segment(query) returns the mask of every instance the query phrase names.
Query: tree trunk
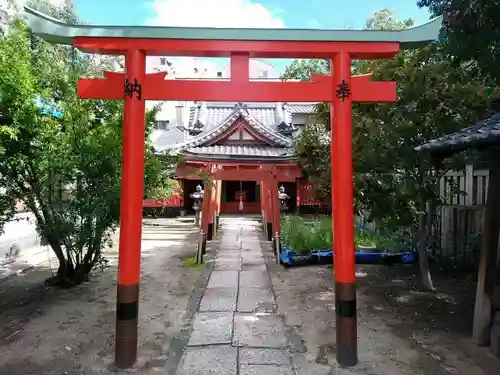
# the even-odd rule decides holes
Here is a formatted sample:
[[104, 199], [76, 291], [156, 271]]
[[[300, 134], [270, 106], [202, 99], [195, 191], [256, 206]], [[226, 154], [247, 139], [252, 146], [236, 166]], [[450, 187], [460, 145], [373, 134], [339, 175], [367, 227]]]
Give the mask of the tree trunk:
[[434, 292], [436, 289], [433, 284], [429, 266], [427, 250], [429, 239], [431, 235], [435, 208], [434, 200], [430, 199], [427, 204], [426, 213], [422, 212], [419, 218], [419, 236], [417, 245], [419, 257], [419, 263], [421, 276], [422, 288], [425, 290]]
[[492, 300], [495, 284], [497, 268], [499, 234], [500, 232], [500, 216], [497, 209], [500, 205], [500, 165], [497, 161], [500, 154], [500, 150], [496, 150], [496, 159], [490, 165], [490, 172], [484, 220], [483, 225], [483, 232], [479, 265], [473, 329], [473, 340], [480, 345], [488, 345], [490, 340], [490, 327], [492, 315]]

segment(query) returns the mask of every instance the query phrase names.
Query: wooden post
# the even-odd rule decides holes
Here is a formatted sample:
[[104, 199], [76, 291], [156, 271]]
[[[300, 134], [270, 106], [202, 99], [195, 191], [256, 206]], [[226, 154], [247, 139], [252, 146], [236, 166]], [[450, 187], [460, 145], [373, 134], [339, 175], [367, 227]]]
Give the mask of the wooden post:
[[268, 186], [267, 179], [263, 177], [261, 184], [261, 192], [262, 190], [261, 199], [261, 207], [263, 214], [263, 225], [265, 234], [267, 239], [269, 240], [269, 236], [270, 234], [269, 230], [270, 228], [269, 207], [268, 190]]
[[298, 178], [296, 180], [296, 213], [299, 214], [300, 214], [301, 196], [301, 183], [302, 179]]
[[121, 203], [117, 298], [115, 350], [115, 366], [122, 369], [133, 367], [137, 357], [138, 323], [138, 306], [140, 271], [144, 169], [145, 135], [145, 102], [141, 88], [145, 78], [145, 51], [131, 50], [125, 54], [125, 87], [123, 133]]
[[280, 239], [280, 205], [278, 197], [278, 182], [276, 178], [275, 170], [273, 170], [271, 179], [270, 180], [270, 193], [272, 212], [272, 225], [273, 235], [272, 239], [273, 243], [273, 249], [275, 253], [277, 263], [281, 262], [280, 261], [280, 254], [281, 250]]
[[266, 205], [267, 235], [267, 239], [268, 241], [272, 241], [273, 233], [273, 214], [272, 216], [273, 211], [272, 200], [271, 198], [270, 177], [266, 177], [265, 187]]
[[490, 333], [492, 306], [492, 299], [494, 291], [496, 276], [498, 269], [498, 249], [500, 225], [500, 215], [496, 212], [500, 204], [500, 163], [495, 161], [500, 155], [500, 150], [496, 150], [496, 158], [491, 164], [483, 228], [483, 233], [480, 258], [479, 262], [478, 279], [474, 314], [473, 331], [473, 338], [476, 343], [480, 345], [488, 345], [490, 342]]
[[465, 204], [469, 206], [469, 205], [473, 205], [474, 191], [474, 170], [473, 165], [467, 165], [465, 169], [465, 189], [466, 195], [465, 200]]
[[206, 234], [207, 234], [207, 238], [208, 242], [213, 240], [214, 232], [214, 226], [216, 210], [217, 182], [216, 180], [213, 180], [209, 183], [211, 187], [210, 194], [209, 199], [210, 197], [210, 202], [208, 214], [208, 222]]
[[261, 181], [261, 208], [263, 220], [263, 227], [266, 238], [267, 238], [267, 214], [266, 210], [267, 206], [266, 189], [266, 184], [265, 179], [264, 177]]
[[203, 255], [205, 254], [206, 248], [207, 236], [210, 213], [211, 202], [212, 190], [211, 182], [206, 182], [204, 185], [204, 197], [202, 207], [202, 213], [198, 245], [197, 260], [197, 264], [203, 264]]
[[222, 192], [222, 180], [217, 180], [217, 185], [216, 204], [216, 208], [214, 222], [214, 234], [217, 234], [219, 229], [220, 210], [221, 206], [221, 202], [222, 196], [221, 198]]
[[353, 366], [357, 364], [357, 336], [355, 274], [354, 231], [353, 187], [352, 172], [352, 117], [351, 74], [351, 58], [348, 52], [339, 52], [332, 59], [333, 71], [332, 69], [333, 96], [331, 116], [331, 146], [332, 206], [333, 216], [332, 220], [334, 245], [335, 294], [336, 308], [336, 350], [337, 362], [342, 366]]

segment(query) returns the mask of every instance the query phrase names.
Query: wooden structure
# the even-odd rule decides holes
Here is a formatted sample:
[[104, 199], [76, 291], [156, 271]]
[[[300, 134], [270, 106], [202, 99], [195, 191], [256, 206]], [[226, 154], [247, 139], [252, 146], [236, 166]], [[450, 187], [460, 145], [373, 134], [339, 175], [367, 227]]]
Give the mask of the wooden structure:
[[500, 357], [500, 255], [499, 246], [500, 216], [497, 209], [500, 205], [500, 164], [497, 160], [500, 156], [500, 114], [497, 114], [472, 126], [455, 133], [433, 140], [416, 148], [416, 150], [430, 156], [435, 160], [439, 160], [468, 149], [487, 150], [494, 155], [491, 163], [486, 196], [486, 205], [484, 214], [477, 289], [473, 329], [473, 338], [480, 345], [491, 345], [493, 353]]
[[[300, 131], [305, 124], [296, 125], [286, 122], [299, 110], [304, 122], [304, 115], [314, 113], [314, 104], [258, 103], [245, 104], [241, 103], [194, 102], [186, 112], [186, 119], [167, 130], [158, 130], [153, 144], [155, 150], [160, 153], [165, 151], [179, 153], [183, 155], [183, 163], [177, 167], [176, 176], [184, 188], [184, 209], [189, 212], [192, 206], [192, 201], [189, 197], [190, 192], [194, 191], [195, 186], [201, 183], [200, 168], [209, 163], [231, 166], [244, 166], [247, 170], [262, 164], [277, 166], [278, 170], [284, 172], [283, 178], [278, 184], [285, 184], [295, 199], [297, 188], [300, 184], [301, 172], [295, 163], [292, 147], [293, 135]], [[221, 181], [219, 213], [224, 214], [248, 213], [257, 214], [261, 212], [262, 197], [260, 193], [260, 180], [252, 180], [251, 175], [241, 174], [243, 180], [227, 179]], [[295, 210], [295, 203], [291, 209]]]
[[[350, 366], [357, 364], [357, 341], [352, 178], [352, 102], [396, 101], [396, 82], [373, 82], [369, 77], [355, 78], [351, 76], [351, 59], [377, 59], [394, 57], [402, 47], [409, 48], [433, 41], [437, 38], [441, 25], [441, 18], [422, 26], [399, 31], [364, 31], [342, 30], [334, 31], [279, 29], [215, 29], [205, 28], [90, 26], [65, 24], [30, 9], [26, 8], [27, 21], [33, 33], [51, 42], [71, 45], [85, 52], [125, 56], [125, 72], [104, 72], [104, 78], [85, 78], [78, 81], [78, 90], [80, 98], [124, 100], [123, 153], [119, 262], [118, 271], [118, 299], [115, 362], [118, 367], [129, 368], [135, 363], [137, 356], [137, 332], [143, 185], [145, 100], [157, 100], [263, 102], [329, 102], [332, 106], [331, 136], [333, 201], [333, 225], [335, 261], [336, 337], [337, 360], [341, 365]], [[290, 167], [279, 163], [256, 162], [236, 163], [214, 159], [199, 161], [201, 167], [212, 176], [213, 184], [208, 184], [205, 190], [204, 209], [202, 234], [208, 236], [209, 225], [218, 209], [217, 196], [221, 180], [248, 179], [263, 181], [263, 194], [269, 198], [269, 205], [263, 205], [266, 220], [272, 220], [275, 237], [279, 237], [279, 211], [277, 199], [277, 179], [286, 178], [285, 169]], [[231, 57], [230, 80], [165, 80], [165, 73], [145, 74], [146, 55]], [[276, 58], [304, 58], [327, 59], [331, 61], [332, 71], [330, 76], [315, 76], [311, 81], [295, 82], [277, 82], [251, 81], [249, 77], [249, 57]]]
[[489, 169], [476, 169], [471, 165], [467, 165], [464, 169], [448, 171], [439, 182], [440, 204], [437, 208], [435, 224], [432, 234], [432, 256], [438, 264], [445, 266], [473, 267], [477, 264], [482, 230], [489, 178]]

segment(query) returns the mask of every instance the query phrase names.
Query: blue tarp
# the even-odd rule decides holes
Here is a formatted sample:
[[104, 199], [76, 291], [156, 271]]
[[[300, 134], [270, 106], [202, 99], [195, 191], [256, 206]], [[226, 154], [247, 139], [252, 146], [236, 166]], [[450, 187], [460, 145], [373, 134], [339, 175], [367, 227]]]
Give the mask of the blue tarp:
[[55, 103], [46, 102], [42, 101], [40, 97], [37, 97], [35, 101], [37, 106], [39, 109], [41, 114], [43, 115], [52, 116], [58, 119], [62, 118], [63, 116], [63, 112], [58, 108], [57, 107]]
[[[411, 250], [409, 251], [396, 253], [386, 252], [372, 252], [368, 253], [362, 252], [355, 252], [355, 261], [359, 264], [396, 264], [400, 263], [405, 264], [411, 264], [417, 260], [417, 253]], [[325, 264], [333, 262], [333, 252], [330, 250], [320, 250], [308, 253], [294, 253], [290, 248], [282, 247], [280, 255], [280, 259], [283, 265], [292, 266], [310, 264]]]

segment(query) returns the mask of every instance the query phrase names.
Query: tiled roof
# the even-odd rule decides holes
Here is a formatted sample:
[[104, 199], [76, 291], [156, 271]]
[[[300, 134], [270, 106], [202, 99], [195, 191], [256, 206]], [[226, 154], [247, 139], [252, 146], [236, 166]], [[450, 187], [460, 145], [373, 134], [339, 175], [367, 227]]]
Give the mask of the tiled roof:
[[222, 157], [231, 158], [237, 157], [239, 159], [255, 159], [259, 160], [266, 159], [292, 159], [294, 156], [293, 150], [286, 148], [279, 148], [258, 146], [238, 145], [217, 145], [213, 146], [204, 146], [188, 148], [184, 153], [187, 158], [191, 155], [196, 156], [203, 156], [203, 158], [211, 158], [209, 157], [220, 158]]
[[[207, 105], [207, 116], [205, 124], [205, 129], [208, 130], [219, 125], [227, 119], [235, 110], [235, 103], [225, 106], [217, 106]], [[247, 110], [250, 116], [264, 125], [272, 129], [275, 127], [275, 111], [274, 107], [247, 107]], [[190, 107], [190, 112], [189, 125], [194, 123], [200, 118], [195, 107]]]
[[[199, 146], [224, 133], [239, 117], [243, 117], [255, 130], [282, 147], [290, 147], [293, 140], [290, 136], [280, 133], [280, 122], [278, 118], [282, 118], [282, 125], [291, 124], [293, 114], [301, 114], [314, 113], [316, 103], [287, 103], [283, 108], [283, 112], [277, 108], [277, 103], [247, 103], [221, 102], [212, 102], [210, 103], [196, 103], [189, 108], [189, 117], [186, 121], [186, 129], [173, 128], [168, 131], [160, 130], [166, 134], [156, 136], [157, 138], [153, 142], [155, 149], [161, 152], [170, 149], [176, 149]], [[201, 133], [190, 136], [187, 130], [196, 128], [201, 125]]]
[[287, 107], [286, 107], [288, 112], [295, 114], [310, 114], [315, 112], [316, 103], [288, 103]]
[[177, 127], [172, 127], [165, 129], [157, 129], [151, 132], [150, 139], [154, 148], [159, 151], [163, 151], [169, 148], [173, 145], [180, 144], [186, 141], [186, 133], [184, 130]]
[[430, 141], [415, 148], [416, 151], [426, 152], [431, 152], [452, 151], [456, 152], [470, 148], [486, 145], [499, 144], [500, 142], [500, 113], [498, 113], [469, 127], [462, 129], [459, 131]]

